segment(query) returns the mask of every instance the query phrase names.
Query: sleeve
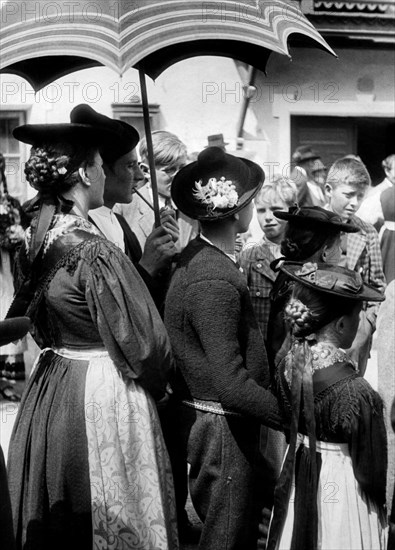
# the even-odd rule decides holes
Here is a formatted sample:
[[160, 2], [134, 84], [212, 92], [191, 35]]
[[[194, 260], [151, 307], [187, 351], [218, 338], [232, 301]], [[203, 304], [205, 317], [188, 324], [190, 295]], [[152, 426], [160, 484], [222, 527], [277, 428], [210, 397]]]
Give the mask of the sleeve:
[[[368, 233], [368, 240], [367, 244], [368, 248], [368, 253], [366, 257], [366, 263], [368, 264], [363, 266], [364, 281], [384, 294], [386, 284], [382, 266], [382, 259], [379, 240], [376, 230], [372, 227]], [[366, 312], [368, 321], [372, 326], [374, 331], [376, 327], [376, 321], [379, 305], [377, 302], [368, 302]]]
[[[210, 365], [208, 382], [214, 389], [224, 407], [256, 418], [262, 423], [275, 429], [281, 429], [282, 421], [277, 400], [271, 392], [260, 385], [250, 376], [242, 358], [239, 342], [239, 327], [241, 311], [241, 297], [236, 288], [229, 282], [222, 280], [208, 280], [190, 285], [185, 298], [187, 314], [198, 335], [208, 361]], [[269, 381], [268, 368], [264, 380], [268, 386]], [[262, 369], [266, 368], [264, 363], [266, 355], [262, 359]]]
[[[382, 509], [385, 505], [386, 501], [387, 444], [387, 439], [381, 399], [369, 386], [369, 390], [363, 388], [359, 397], [359, 411], [351, 415], [349, 445], [354, 474], [364, 493]], [[365, 386], [367, 382], [360, 378], [359, 382]]]
[[152, 277], [140, 264], [135, 264], [136, 269], [147, 287], [150, 294], [159, 312], [163, 310], [166, 293], [169, 285], [170, 271], [169, 269], [167, 273], [162, 273], [157, 275], [156, 277]]
[[144, 283], [131, 262], [122, 252], [107, 243], [91, 264], [86, 287], [86, 296], [92, 317], [103, 340], [105, 346], [119, 371], [126, 377], [132, 378], [139, 383], [157, 399], [163, 395], [172, 364], [172, 360], [170, 342], [164, 325]]

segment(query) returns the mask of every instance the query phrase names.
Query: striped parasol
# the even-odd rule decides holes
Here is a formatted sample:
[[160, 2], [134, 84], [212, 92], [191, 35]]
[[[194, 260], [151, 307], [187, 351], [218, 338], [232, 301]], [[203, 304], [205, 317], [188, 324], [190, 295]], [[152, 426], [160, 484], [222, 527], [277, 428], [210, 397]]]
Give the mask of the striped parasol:
[[[234, 58], [264, 71], [271, 51], [289, 56], [288, 41], [290, 35], [297, 35], [298, 40], [321, 47], [334, 54], [323, 38], [302, 13], [296, 2], [287, 3], [281, 0], [223, 0], [219, 1], [175, 0], [56, 0], [26, 0], [22, 2], [1, 0], [0, 22], [0, 72], [16, 74], [26, 79], [37, 91], [56, 79], [81, 69], [99, 66], [108, 66], [121, 75], [131, 67], [139, 68], [148, 149], [151, 150], [148, 105], [146, 96], [145, 73], [154, 79], [173, 63], [198, 55], [214, 55]], [[156, 188], [155, 173], [151, 160], [152, 187]], [[159, 223], [159, 211], [156, 207], [156, 223]], [[154, 206], [157, 207], [157, 197], [154, 191]]]
[[79, 69], [103, 65], [111, 68], [121, 75], [130, 67], [142, 67], [145, 73], [155, 79], [166, 68], [175, 62], [193, 56], [206, 54], [233, 57], [263, 70], [271, 50], [288, 56], [288, 39], [291, 34], [298, 34], [313, 40], [318, 45], [333, 53], [323, 38], [302, 13], [295, 3], [290, 4], [280, 0], [242, 0], [203, 1], [187, 0], [146, 0], [142, 1], [118, 0], [95, 0], [58, 1], [41, 0], [18, 2], [6, 0], [1, 2], [0, 46], [1, 50], [0, 68], [2, 72], [18, 74], [28, 80], [37, 91], [54, 79]]

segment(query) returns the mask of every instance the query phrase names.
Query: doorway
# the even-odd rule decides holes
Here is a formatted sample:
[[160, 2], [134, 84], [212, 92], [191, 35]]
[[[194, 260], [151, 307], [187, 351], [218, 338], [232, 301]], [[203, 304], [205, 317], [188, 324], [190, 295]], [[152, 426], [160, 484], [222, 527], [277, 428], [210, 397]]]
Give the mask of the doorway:
[[325, 165], [329, 167], [336, 159], [347, 154], [357, 154], [365, 164], [371, 176], [372, 184], [376, 185], [384, 179], [384, 173], [381, 166], [382, 160], [391, 153], [395, 153], [395, 148], [393, 144], [393, 137], [395, 133], [395, 122], [392, 118], [370, 117], [339, 117], [317, 116], [291, 116], [291, 152], [301, 145], [309, 145], [320, 155]]

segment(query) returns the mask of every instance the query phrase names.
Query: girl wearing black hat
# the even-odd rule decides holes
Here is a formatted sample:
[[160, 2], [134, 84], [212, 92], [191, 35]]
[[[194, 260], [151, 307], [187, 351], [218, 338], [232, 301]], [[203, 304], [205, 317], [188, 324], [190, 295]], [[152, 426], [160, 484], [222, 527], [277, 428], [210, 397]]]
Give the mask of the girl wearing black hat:
[[289, 447], [276, 488], [274, 508], [269, 534], [268, 549], [315, 550], [386, 549], [387, 528], [386, 505], [386, 480], [387, 446], [381, 398], [358, 372], [358, 367], [349, 360], [344, 349], [349, 347], [358, 329], [359, 315], [363, 301], [381, 301], [385, 298], [376, 290], [363, 284], [360, 274], [341, 267], [312, 263], [286, 263], [280, 269], [295, 281], [293, 292], [284, 312], [293, 339], [291, 349], [279, 365], [276, 375], [277, 389], [281, 406], [291, 425]]
[[13, 130], [16, 138], [33, 146], [25, 171], [27, 180], [38, 192], [35, 202], [37, 214], [28, 230], [18, 261], [20, 288], [9, 315], [25, 313], [32, 319], [34, 337], [42, 350], [23, 397], [11, 440], [8, 464], [17, 548], [61, 549], [80, 548], [178, 548], [170, 467], [158, 421], [154, 399], [163, 396], [171, 363], [170, 346], [164, 326], [143, 282], [128, 258], [87, 220], [88, 211], [103, 204], [104, 175], [100, 151], [119, 146], [119, 134], [109, 122], [98, 119], [86, 124], [26, 125]]
[[[275, 211], [274, 215], [279, 219], [287, 221], [287, 225], [285, 230], [284, 239], [281, 243], [281, 252], [285, 260], [306, 262], [310, 261], [323, 262], [335, 265], [340, 262], [341, 254], [341, 232], [354, 233], [359, 231], [357, 226], [343, 223], [340, 217], [334, 213], [317, 206], [313, 207], [303, 207], [293, 206], [287, 211]], [[271, 300], [267, 339], [267, 349], [271, 372], [273, 377], [276, 364], [288, 350], [287, 333], [283, 317], [283, 309], [291, 294], [293, 283], [285, 274], [280, 272], [277, 277], [271, 293]]]
[[201, 233], [182, 252], [166, 298], [165, 319], [176, 360], [177, 370], [173, 385], [174, 395], [178, 403], [177, 428], [184, 456], [190, 464], [189, 482], [192, 501], [203, 524], [199, 548], [206, 550], [248, 550], [256, 548], [260, 510], [265, 498], [265, 480], [260, 482], [258, 439], [260, 422], [281, 429], [281, 421], [276, 400], [266, 388], [269, 382], [267, 359], [263, 339], [254, 315], [245, 278], [235, 261], [234, 247], [236, 234], [247, 230], [252, 214], [251, 202], [263, 183], [264, 175], [260, 167], [253, 162], [229, 155], [217, 147], [209, 147], [199, 154], [198, 159], [180, 170], [172, 182], [172, 197], [177, 207], [188, 216], [201, 222]]

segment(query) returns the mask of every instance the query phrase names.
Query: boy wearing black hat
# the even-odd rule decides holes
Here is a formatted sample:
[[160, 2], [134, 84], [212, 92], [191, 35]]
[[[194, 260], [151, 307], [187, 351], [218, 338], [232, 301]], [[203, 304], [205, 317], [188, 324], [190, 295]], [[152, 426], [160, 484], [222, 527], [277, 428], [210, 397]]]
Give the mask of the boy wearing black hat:
[[259, 190], [264, 180], [263, 170], [253, 162], [226, 154], [220, 148], [210, 147], [200, 153], [197, 160], [179, 171], [172, 184], [172, 198], [181, 212], [201, 222], [201, 233], [182, 252], [166, 298], [165, 323], [170, 337], [177, 366], [173, 387], [179, 410], [177, 428], [190, 469], [189, 479], [192, 502], [203, 524], [199, 549], [249, 550], [256, 547], [260, 509], [264, 502], [265, 485], [259, 479], [258, 463], [259, 459], [258, 443], [260, 422], [281, 430], [281, 419], [275, 397], [265, 389], [269, 383], [269, 374], [264, 344], [252, 307], [246, 282], [235, 261], [234, 245], [236, 234], [247, 229], [252, 217], [252, 200]]

